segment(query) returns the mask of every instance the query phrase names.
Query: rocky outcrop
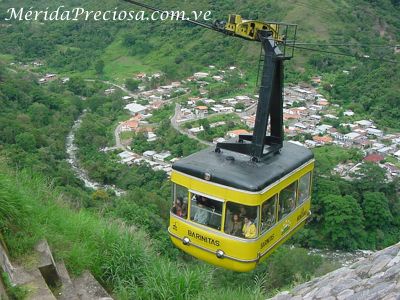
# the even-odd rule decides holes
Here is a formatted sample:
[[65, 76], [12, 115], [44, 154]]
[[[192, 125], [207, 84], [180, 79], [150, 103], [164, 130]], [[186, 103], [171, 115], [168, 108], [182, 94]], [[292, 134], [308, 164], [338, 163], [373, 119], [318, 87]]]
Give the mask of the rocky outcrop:
[[368, 257], [360, 260], [349, 267], [344, 267], [296, 287], [291, 291], [283, 292], [270, 299], [275, 300], [309, 300], [313, 299], [336, 300], [370, 300], [374, 300], [378, 299], [387, 300], [400, 300], [400, 243], [383, 250], [376, 252]]

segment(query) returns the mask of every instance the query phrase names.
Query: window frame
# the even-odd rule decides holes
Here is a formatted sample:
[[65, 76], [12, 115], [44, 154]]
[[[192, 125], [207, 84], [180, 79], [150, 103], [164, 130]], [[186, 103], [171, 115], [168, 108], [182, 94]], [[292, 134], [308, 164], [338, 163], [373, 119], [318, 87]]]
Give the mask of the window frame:
[[[224, 212], [223, 210], [224, 216], [224, 225], [222, 233], [234, 239], [239, 239], [242, 241], [246, 241], [248, 242], [256, 240], [261, 237], [259, 221], [257, 225], [254, 223], [255, 219], [252, 223], [256, 225], [256, 237], [252, 238], [247, 238], [239, 236], [232, 235], [225, 232], [227, 211], [229, 203], [231, 203], [238, 206], [243, 206], [257, 209], [256, 215], [256, 219], [260, 220], [260, 205], [248, 205], [241, 203], [233, 201], [226, 201], [224, 207]], [[242, 220], [242, 229], [244, 224], [244, 220]]]
[[[259, 232], [260, 232], [259, 236], [262, 236], [276, 226], [277, 223], [279, 222], [278, 217], [279, 196], [279, 193], [275, 193], [275, 194], [267, 199], [261, 204], [260, 209], [260, 221]], [[274, 223], [267, 229], [262, 230], [263, 210], [263, 206], [270, 201], [275, 201], [273, 212], [274, 212]]]
[[[177, 188], [178, 186], [187, 190], [187, 196], [189, 200], [190, 198], [190, 190], [186, 187], [182, 185], [175, 183], [173, 183], [172, 195], [172, 199], [173, 201], [172, 206], [170, 210], [170, 214], [171, 212], [175, 217], [187, 220], [189, 215], [189, 206], [188, 204], [186, 215], [186, 217], [184, 217], [180, 216], [173, 212], [173, 207], [174, 209], [177, 198]], [[182, 207], [184, 203], [184, 201], [183, 200], [182, 203]]]
[[[311, 197], [312, 189], [311, 191], [312, 185], [312, 171], [310, 171], [306, 173], [298, 179], [297, 203], [297, 206], [299, 206], [303, 205], [305, 201]], [[309, 176], [308, 185], [308, 193], [307, 198], [306, 196], [300, 204], [300, 183], [301, 179], [308, 175]]]
[[[218, 232], [222, 232], [223, 234], [223, 231], [222, 231], [224, 223], [223, 224], [224, 218], [224, 211], [226, 202], [222, 199], [216, 197], [210, 196], [206, 194], [189, 189], [189, 194], [190, 198], [189, 198], [188, 202], [190, 202], [188, 206], [188, 219], [186, 219], [198, 225], [200, 225], [205, 227], [208, 229], [214, 230]], [[192, 220], [192, 198], [195, 196], [200, 196], [204, 197], [213, 201], [216, 201], [221, 203], [221, 212], [220, 214], [212, 211], [213, 210], [209, 210], [210, 216], [211, 218], [212, 214], [216, 215], [220, 215], [221, 220], [220, 223], [219, 229], [210, 226], [210, 225], [206, 224], [202, 224], [195, 221], [194, 220], [194, 215]], [[196, 205], [196, 209], [198, 208]]]
[[[285, 219], [291, 214], [295, 211], [298, 206], [297, 204], [298, 202], [298, 179], [294, 181], [287, 185], [279, 191], [278, 196], [277, 216], [278, 217], [277, 222], [278, 223], [284, 219]], [[281, 205], [281, 195], [283, 191], [293, 184], [295, 184], [296, 185], [294, 189], [295, 197], [294, 199], [295, 203], [294, 208], [288, 213], [283, 216], [284, 215], [281, 215], [282, 208]]]

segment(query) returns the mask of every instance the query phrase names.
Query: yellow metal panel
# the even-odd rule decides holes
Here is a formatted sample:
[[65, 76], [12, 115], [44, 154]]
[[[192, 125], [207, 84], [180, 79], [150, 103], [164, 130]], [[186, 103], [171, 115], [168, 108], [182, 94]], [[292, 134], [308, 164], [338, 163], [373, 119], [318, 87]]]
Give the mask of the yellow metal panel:
[[[251, 270], [255, 268], [257, 263], [265, 259], [281, 244], [302, 227], [310, 212], [310, 196], [301, 206], [297, 208], [268, 231], [263, 234], [256, 239], [246, 239], [234, 237], [217, 230], [183, 219], [171, 214], [169, 230], [173, 243], [179, 248], [191, 255], [212, 264], [233, 270], [243, 272]], [[231, 188], [216, 184], [177, 172], [173, 171], [171, 175], [171, 180], [175, 183], [181, 185], [205, 195], [226, 201], [231, 201], [246, 205], [260, 205], [265, 201], [307, 173], [312, 172], [314, 165], [313, 161], [308, 164], [300, 168], [278, 182], [257, 193], [252, 193]], [[217, 250], [221, 250], [225, 253], [226, 257], [221, 259], [216, 256]], [[186, 237], [190, 239], [189, 245], [183, 245], [182, 240]], [[224, 203], [223, 216], [223, 221], [225, 216], [225, 205]]]
[[[271, 229], [256, 239], [249, 239], [237, 238], [209, 228], [175, 216], [171, 214], [169, 230], [171, 234], [171, 239], [176, 246], [189, 254], [209, 263], [226, 268], [241, 272], [248, 271], [255, 268], [258, 261], [263, 260], [267, 257], [282, 243], [303, 225], [309, 214], [310, 208], [310, 198], [302, 206], [294, 211], [286, 218], [277, 224]], [[219, 249], [225, 252], [226, 257], [222, 259], [216, 257], [216, 253]], [[186, 237], [190, 239], [190, 245], [184, 245], [182, 240]]]

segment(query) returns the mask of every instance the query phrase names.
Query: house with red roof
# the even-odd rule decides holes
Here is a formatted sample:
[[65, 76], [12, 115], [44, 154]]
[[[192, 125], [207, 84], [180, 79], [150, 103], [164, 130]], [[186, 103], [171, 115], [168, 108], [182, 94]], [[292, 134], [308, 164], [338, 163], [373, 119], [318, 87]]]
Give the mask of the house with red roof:
[[376, 153], [372, 153], [374, 154], [370, 154], [365, 157], [364, 158], [363, 160], [368, 162], [377, 163], [382, 162], [380, 161], [384, 160], [384, 156], [381, 155]]

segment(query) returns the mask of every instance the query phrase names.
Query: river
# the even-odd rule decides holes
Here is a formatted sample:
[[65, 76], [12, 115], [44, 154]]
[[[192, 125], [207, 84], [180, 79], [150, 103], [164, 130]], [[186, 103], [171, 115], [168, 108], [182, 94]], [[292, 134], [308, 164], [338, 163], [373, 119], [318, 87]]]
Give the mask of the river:
[[78, 148], [75, 143], [75, 135], [77, 131], [81, 125], [83, 119], [86, 113], [86, 109], [83, 112], [74, 123], [66, 139], [66, 152], [68, 157], [67, 160], [75, 174], [77, 178], [78, 178], [84, 182], [85, 187], [95, 190], [102, 189], [113, 190], [118, 197], [122, 195], [126, 192], [120, 189], [119, 189], [114, 186], [101, 184], [91, 179], [90, 178], [86, 170], [81, 167], [78, 160], [77, 155]]

